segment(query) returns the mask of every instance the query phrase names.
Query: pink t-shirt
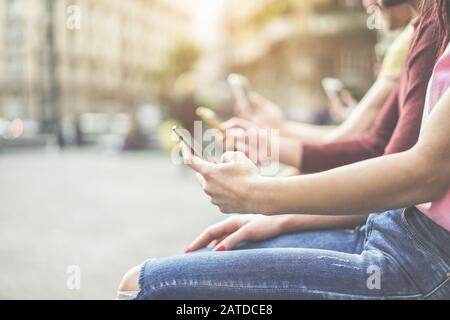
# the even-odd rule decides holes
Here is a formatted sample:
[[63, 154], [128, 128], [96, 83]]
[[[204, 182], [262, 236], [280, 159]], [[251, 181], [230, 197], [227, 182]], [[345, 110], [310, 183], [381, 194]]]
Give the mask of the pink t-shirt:
[[[450, 87], [450, 43], [445, 52], [438, 61], [434, 69], [428, 88], [424, 111], [422, 127], [427, 120], [433, 109], [442, 97]], [[450, 232], [450, 189], [443, 198], [435, 202], [420, 205], [416, 207], [435, 222], [443, 227]]]

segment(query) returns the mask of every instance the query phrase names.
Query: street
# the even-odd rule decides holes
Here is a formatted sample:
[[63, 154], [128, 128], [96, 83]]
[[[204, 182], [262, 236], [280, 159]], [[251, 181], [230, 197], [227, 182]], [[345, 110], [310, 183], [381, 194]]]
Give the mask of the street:
[[[187, 168], [173, 165], [168, 155], [155, 152], [117, 154], [86, 150], [56, 151], [31, 150], [11, 153], [0, 153], [0, 299], [113, 299], [121, 276], [130, 268], [150, 258], [181, 254], [188, 243], [208, 225], [224, 218], [217, 209], [208, 203], [194, 176]], [[80, 288], [73, 288], [70, 284], [71, 270], [80, 270]]]

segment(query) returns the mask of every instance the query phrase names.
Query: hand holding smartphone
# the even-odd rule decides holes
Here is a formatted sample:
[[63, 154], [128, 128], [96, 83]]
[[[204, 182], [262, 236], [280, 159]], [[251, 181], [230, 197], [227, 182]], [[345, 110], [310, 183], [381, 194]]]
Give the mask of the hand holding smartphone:
[[342, 81], [336, 78], [324, 78], [322, 81], [322, 86], [327, 96], [330, 100], [338, 99], [342, 104], [344, 104], [341, 96], [343, 91], [345, 90], [344, 85]]
[[239, 113], [247, 115], [251, 115], [253, 113], [251, 100], [250, 97], [250, 91], [248, 79], [241, 75], [237, 74], [230, 74], [228, 78], [228, 83], [230, 87], [233, 94], [237, 101], [239, 106], [243, 110], [239, 110]]
[[175, 126], [171, 129], [177, 136], [184, 145], [188, 147], [192, 155], [194, 155], [202, 159], [203, 159], [203, 154], [202, 149], [199, 145], [187, 130], [183, 128], [177, 127], [179, 126]]

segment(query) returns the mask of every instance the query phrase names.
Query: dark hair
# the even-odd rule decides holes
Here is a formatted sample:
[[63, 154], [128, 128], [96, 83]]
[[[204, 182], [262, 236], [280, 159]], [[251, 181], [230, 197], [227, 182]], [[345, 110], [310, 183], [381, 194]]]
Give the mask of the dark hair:
[[445, 50], [450, 40], [450, 0], [437, 0], [433, 1], [423, 0], [421, 2], [420, 9], [421, 21], [419, 27], [424, 24], [433, 21], [433, 20], [438, 22], [437, 29], [437, 36], [438, 56], [440, 56]]

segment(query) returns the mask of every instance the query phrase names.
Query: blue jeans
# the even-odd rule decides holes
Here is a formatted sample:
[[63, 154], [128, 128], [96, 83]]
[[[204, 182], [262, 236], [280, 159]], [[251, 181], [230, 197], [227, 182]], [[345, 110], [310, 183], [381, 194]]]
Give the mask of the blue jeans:
[[323, 231], [289, 234], [258, 243], [243, 243], [235, 250], [227, 252], [202, 251], [186, 255], [160, 259], [155, 259], [145, 262], [141, 270], [139, 283], [141, 290], [137, 299], [184, 299], [188, 300], [207, 299], [260, 299], [264, 300], [285, 299], [450, 299], [450, 233], [433, 222], [415, 208], [404, 210], [395, 210], [370, 216], [365, 226], [352, 231]]

